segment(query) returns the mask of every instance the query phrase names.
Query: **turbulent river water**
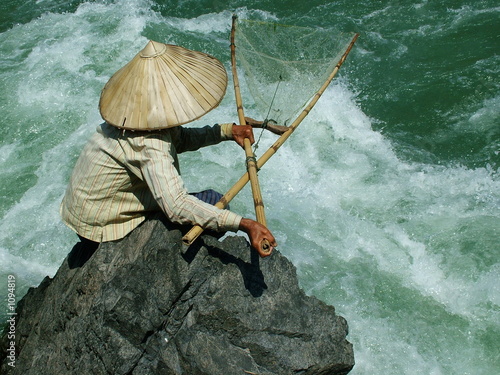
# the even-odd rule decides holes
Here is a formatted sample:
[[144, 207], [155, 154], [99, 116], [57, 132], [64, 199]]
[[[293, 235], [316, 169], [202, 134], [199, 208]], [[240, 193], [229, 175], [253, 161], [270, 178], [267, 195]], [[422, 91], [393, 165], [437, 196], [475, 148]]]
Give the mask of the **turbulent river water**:
[[[7, 275], [15, 275], [17, 299], [48, 275], [52, 276], [78, 238], [62, 224], [57, 210], [79, 151], [101, 120], [97, 107], [100, 91], [109, 77], [152, 39], [210, 53], [220, 59], [230, 70], [229, 34], [233, 12], [244, 18], [315, 27], [332, 27], [361, 35], [339, 75], [301, 126], [259, 173], [268, 222], [279, 243], [279, 249], [295, 264], [303, 290], [336, 307], [338, 313], [348, 320], [356, 360], [353, 375], [450, 374], [490, 375], [498, 373], [500, 332], [500, 178], [499, 2], [491, 0], [461, 1], [444, 0], [390, 1], [263, 1], [191, 0], [161, 1], [140, 0], [120, 1], [4, 0], [0, 6], [0, 219], [0, 290], [5, 307], [0, 309], [2, 320], [7, 316]], [[209, 188], [225, 191], [245, 172], [241, 148], [225, 144], [181, 156], [183, 178], [190, 191]], [[231, 86], [221, 105], [192, 126], [237, 120]], [[231, 209], [250, 218], [254, 215], [249, 187], [234, 199]], [[274, 135], [264, 134], [257, 154], [275, 141]]]

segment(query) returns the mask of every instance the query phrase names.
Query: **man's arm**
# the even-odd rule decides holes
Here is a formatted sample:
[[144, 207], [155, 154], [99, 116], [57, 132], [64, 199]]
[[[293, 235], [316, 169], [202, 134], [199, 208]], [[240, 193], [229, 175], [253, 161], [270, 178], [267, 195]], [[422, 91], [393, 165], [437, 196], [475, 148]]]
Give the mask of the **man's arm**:
[[[223, 124], [220, 128], [217, 124], [213, 127], [195, 128], [183, 128], [181, 134], [183, 138], [181, 142], [184, 142], [182, 151], [197, 149], [204, 146], [217, 143], [219, 142], [210, 143], [216, 138], [217, 132], [217, 126], [222, 139], [232, 139], [242, 147], [245, 138], [249, 138], [250, 142], [254, 144], [254, 137], [252, 127], [248, 125]], [[263, 257], [270, 255], [274, 247], [277, 246], [275, 238], [272, 234], [266, 227], [255, 221], [243, 217], [239, 223], [238, 229], [244, 231], [249, 237], [252, 247], [257, 250], [260, 256]], [[269, 241], [272, 247], [267, 253], [261, 252], [261, 243], [265, 240]], [[186, 147], [186, 142], [191, 142], [190, 147]], [[203, 227], [203, 223], [196, 223]], [[195, 138], [200, 136], [200, 140]], [[210, 141], [206, 142], [207, 138]], [[215, 133], [213, 132], [215, 128]]]
[[232, 139], [232, 124], [216, 124], [212, 126], [205, 126], [200, 128], [180, 127], [174, 130], [179, 131], [175, 144], [176, 149], [178, 153], [189, 151], [194, 151], [204, 147], [217, 144], [225, 140]]
[[233, 140], [242, 147], [244, 147], [244, 139], [248, 137], [252, 145], [254, 142], [254, 137], [251, 123], [256, 121], [250, 118], [246, 118], [248, 125], [237, 125], [233, 123], [217, 124], [213, 126], [207, 126], [200, 128], [179, 127], [179, 137], [176, 143], [176, 148], [178, 153], [198, 150], [199, 148], [217, 144], [226, 140]]
[[174, 164], [174, 159], [171, 153], [171, 141], [168, 133], [158, 134], [153, 133], [136, 141], [134, 148], [141, 151], [134, 155], [139, 166], [143, 179], [147, 184], [154, 198], [162, 210], [172, 222], [183, 224], [198, 224], [205, 228], [220, 231], [230, 230], [237, 231], [242, 217], [228, 210], [222, 210], [200, 200], [188, 193], [181, 178]]

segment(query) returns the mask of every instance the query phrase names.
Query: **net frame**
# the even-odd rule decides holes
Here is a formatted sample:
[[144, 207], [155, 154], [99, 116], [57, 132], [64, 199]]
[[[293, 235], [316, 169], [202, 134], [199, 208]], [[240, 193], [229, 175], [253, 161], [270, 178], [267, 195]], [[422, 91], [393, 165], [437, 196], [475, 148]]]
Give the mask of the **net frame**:
[[333, 29], [296, 26], [242, 19], [238, 19], [235, 37], [235, 42], [237, 46], [236, 57], [238, 64], [242, 69], [245, 84], [254, 102], [253, 107], [261, 118], [274, 120], [278, 125], [289, 125], [318, 89], [335, 66], [352, 39], [354, 33], [344, 33], [338, 32]]

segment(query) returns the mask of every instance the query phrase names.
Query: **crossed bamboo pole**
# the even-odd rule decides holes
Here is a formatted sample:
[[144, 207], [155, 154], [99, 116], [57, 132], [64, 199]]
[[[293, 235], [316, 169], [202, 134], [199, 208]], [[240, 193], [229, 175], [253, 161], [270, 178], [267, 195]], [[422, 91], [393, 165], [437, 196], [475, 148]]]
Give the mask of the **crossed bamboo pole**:
[[[252, 150], [250, 140], [246, 137], [244, 140], [244, 147], [246, 158], [247, 169], [250, 181], [256, 215], [256, 221], [267, 227], [264, 209], [264, 205], [261, 193], [257, 172], [257, 164], [255, 156]], [[236, 66], [236, 58], [235, 33], [237, 16], [233, 15], [232, 21], [231, 38], [231, 42], [230, 46], [231, 50], [231, 61], [233, 81], [238, 115], [240, 125], [245, 125], [246, 123], [242, 101], [238, 76]], [[264, 253], [268, 253], [272, 250], [269, 241], [265, 240], [261, 244], [261, 249]]]
[[[295, 130], [312, 109], [331, 82], [346, 59], [354, 44], [360, 34], [355, 34], [341, 58], [321, 87], [313, 97], [308, 104], [289, 127], [287, 131], [280, 136], [275, 142], [256, 162], [256, 168], [261, 169], [264, 164], [271, 158], [288, 138]], [[215, 206], [219, 208], [224, 209], [235, 196], [237, 195], [250, 179], [250, 175], [248, 171], [234, 184]], [[202, 234], [204, 229], [198, 225], [194, 225], [188, 233], [182, 239], [185, 245], [190, 245]], [[233, 24], [235, 21], [234, 16], [233, 18]], [[232, 43], [231, 48], [234, 48]]]

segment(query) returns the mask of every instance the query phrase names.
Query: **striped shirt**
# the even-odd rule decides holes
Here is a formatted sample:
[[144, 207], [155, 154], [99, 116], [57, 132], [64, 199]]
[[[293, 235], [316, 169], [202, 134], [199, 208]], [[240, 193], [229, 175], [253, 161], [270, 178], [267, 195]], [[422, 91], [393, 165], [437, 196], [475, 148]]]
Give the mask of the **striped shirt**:
[[60, 208], [61, 217], [66, 224], [81, 236], [97, 242], [113, 241], [124, 237], [146, 219], [146, 214], [163, 211], [172, 222], [183, 224], [198, 224], [204, 228], [219, 231], [237, 231], [242, 217], [228, 210], [221, 210], [188, 194], [180, 176], [177, 154], [186, 151], [193, 151], [205, 146], [212, 145], [231, 138], [231, 124], [208, 126], [201, 128], [190, 128], [176, 127], [154, 132], [147, 132], [122, 130], [103, 122], [85, 146], [76, 164]]

